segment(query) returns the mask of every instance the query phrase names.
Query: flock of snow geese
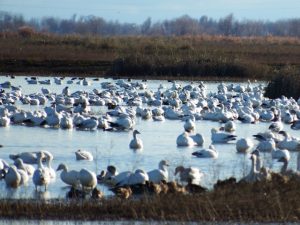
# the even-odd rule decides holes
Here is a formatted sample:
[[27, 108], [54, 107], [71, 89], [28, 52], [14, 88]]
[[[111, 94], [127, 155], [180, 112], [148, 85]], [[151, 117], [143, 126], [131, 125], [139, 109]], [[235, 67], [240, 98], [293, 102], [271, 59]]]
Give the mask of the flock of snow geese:
[[[52, 80], [40, 80], [41, 78], [32, 77], [26, 78], [27, 84], [35, 85], [42, 84], [41, 93], [22, 94], [22, 86], [13, 86], [10, 80], [1, 84], [0, 113], [0, 127], [14, 125], [48, 127], [64, 129], [95, 130], [99, 129], [108, 132], [133, 130], [133, 138], [129, 143], [129, 149], [143, 149], [143, 142], [137, 135], [141, 133], [135, 129], [136, 117], [140, 117], [145, 120], [162, 121], [166, 119], [184, 121], [183, 132], [176, 138], [176, 145], [182, 147], [199, 146], [199, 150], [192, 153], [192, 156], [202, 158], [218, 158], [218, 151], [214, 148], [214, 143], [223, 144], [235, 142], [237, 152], [245, 153], [251, 152], [252, 167], [248, 175], [242, 178], [242, 181], [251, 182], [271, 178], [272, 171], [264, 166], [261, 153], [270, 153], [273, 159], [283, 163], [280, 173], [287, 175], [299, 176], [300, 164], [300, 156], [298, 155], [296, 170], [288, 170], [288, 163], [291, 157], [290, 151], [300, 151], [300, 139], [292, 136], [283, 129], [283, 124], [290, 124], [292, 129], [296, 130], [300, 129], [300, 100], [284, 97], [273, 99], [264, 97], [264, 87], [260, 84], [253, 85], [249, 80], [246, 86], [220, 83], [217, 88], [217, 92], [207, 92], [205, 84], [201, 82], [193, 83], [183, 86], [173, 81], [169, 89], [160, 84], [157, 90], [149, 90], [146, 80], [142, 82], [121, 80], [101, 82], [101, 88], [90, 91], [76, 91], [71, 93], [68, 86], [64, 87], [61, 93], [54, 93], [43, 86], [52, 84]], [[60, 163], [56, 171], [50, 166], [54, 156], [49, 151], [39, 151], [35, 152], [23, 152], [8, 156], [14, 161], [12, 165], [1, 158], [0, 163], [0, 175], [8, 187], [16, 188], [28, 182], [31, 178], [36, 188], [44, 186], [45, 190], [49, 184], [55, 180], [57, 171], [61, 171], [60, 178], [66, 184], [72, 186], [72, 192], [78, 191], [78, 187], [84, 189], [96, 190], [97, 182], [118, 187], [118, 191], [125, 186], [139, 185], [149, 183], [158, 185], [169, 181], [168, 167], [170, 163], [166, 160], [160, 160], [158, 168], [147, 172], [142, 169], [131, 171], [118, 172], [114, 165], [110, 165], [97, 176], [95, 172], [85, 169], [77, 170], [69, 170], [66, 164]], [[253, 123], [266, 122], [271, 123], [268, 130], [249, 137], [242, 138], [238, 140], [235, 134], [236, 123]], [[203, 174], [198, 168], [177, 166], [174, 174], [179, 177], [180, 182], [196, 185], [200, 184]], [[195, 120], [206, 120], [222, 122], [223, 127], [211, 129], [211, 143], [208, 148], [201, 148], [205, 141], [203, 136], [195, 131]], [[75, 153], [77, 160], [86, 160], [93, 161], [93, 156], [89, 151], [79, 150]], [[90, 85], [90, 81], [84, 78], [73, 78], [67, 80], [67, 86], [76, 82], [81, 85]], [[91, 110], [91, 106], [103, 106], [108, 108], [104, 114], [96, 114]], [[40, 105], [39, 109], [33, 111], [21, 109], [21, 104], [28, 105]], [[54, 78], [54, 84], [63, 85], [64, 78]], [[253, 139], [257, 140], [258, 144], [254, 145]]]

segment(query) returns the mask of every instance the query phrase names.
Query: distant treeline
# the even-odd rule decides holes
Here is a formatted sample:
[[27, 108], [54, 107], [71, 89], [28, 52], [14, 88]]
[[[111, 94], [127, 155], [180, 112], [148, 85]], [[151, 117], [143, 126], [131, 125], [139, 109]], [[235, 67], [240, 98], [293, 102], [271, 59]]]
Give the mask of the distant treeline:
[[0, 32], [15, 31], [23, 27], [28, 27], [37, 32], [48, 32], [58, 34], [71, 34], [94, 35], [110, 36], [117, 35], [135, 35], [156, 36], [160, 35], [165, 36], [200, 35], [206, 34], [211, 35], [240, 36], [285, 36], [300, 37], [300, 18], [278, 20], [274, 22], [270, 21], [254, 20], [239, 20], [235, 19], [232, 13], [223, 18], [217, 19], [210, 18], [204, 15], [198, 19], [192, 18], [186, 15], [173, 19], [156, 22], [152, 22], [151, 18], [146, 19], [142, 24], [128, 23], [121, 23], [117, 21], [107, 21], [101, 17], [91, 16], [81, 16], [79, 17], [75, 15], [69, 19], [62, 19], [50, 17], [39, 19], [35, 18], [27, 20], [21, 15], [0, 11]]

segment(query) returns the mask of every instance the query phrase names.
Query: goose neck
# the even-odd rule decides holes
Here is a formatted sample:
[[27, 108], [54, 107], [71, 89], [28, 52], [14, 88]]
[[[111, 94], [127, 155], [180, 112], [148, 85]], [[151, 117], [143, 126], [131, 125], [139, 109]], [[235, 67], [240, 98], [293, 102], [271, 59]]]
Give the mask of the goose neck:
[[252, 162], [251, 173], [253, 174], [257, 172], [256, 167], [256, 158], [254, 157], [252, 157]]
[[287, 170], [288, 165], [288, 161], [286, 160], [284, 160], [284, 163], [281, 169], [281, 173], [285, 173]]

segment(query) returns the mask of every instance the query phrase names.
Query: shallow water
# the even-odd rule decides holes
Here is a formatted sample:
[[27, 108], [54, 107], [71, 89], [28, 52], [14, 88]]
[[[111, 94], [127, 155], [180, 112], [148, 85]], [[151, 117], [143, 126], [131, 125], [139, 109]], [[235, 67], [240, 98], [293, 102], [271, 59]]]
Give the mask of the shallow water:
[[[69, 168], [79, 170], [84, 167], [94, 171], [98, 174], [110, 164], [117, 166], [118, 171], [141, 169], [150, 170], [157, 168], [158, 162], [163, 159], [169, 160], [171, 164], [170, 168], [170, 178], [173, 179], [174, 168], [179, 165], [199, 167], [205, 174], [202, 183], [205, 186], [211, 188], [214, 183], [219, 179], [227, 178], [233, 176], [239, 178], [247, 174], [250, 168], [250, 164], [249, 155], [241, 154], [236, 153], [235, 143], [218, 145], [214, 145], [219, 153], [218, 159], [201, 159], [192, 157], [191, 153], [196, 150], [200, 149], [200, 147], [180, 148], [176, 146], [176, 139], [179, 134], [183, 132], [183, 122], [175, 120], [167, 120], [163, 122], [155, 122], [151, 120], [143, 120], [137, 117], [136, 127], [141, 133], [140, 137], [143, 141], [145, 148], [141, 151], [134, 151], [129, 148], [129, 143], [132, 138], [132, 132], [103, 132], [102, 130], [92, 131], [64, 130], [60, 129], [33, 127], [29, 127], [17, 125], [12, 125], [6, 128], [0, 128], [1, 143], [4, 147], [0, 149], [0, 157], [10, 162], [8, 155], [21, 152], [28, 151], [49, 150], [54, 156], [52, 167], [56, 169], [59, 164], [63, 162], [67, 164]], [[55, 181], [48, 186], [48, 192], [36, 193], [31, 179], [27, 185], [16, 189], [8, 189], [4, 181], [0, 181], [0, 198], [33, 198], [37, 197], [50, 198], [64, 198], [67, 190], [66, 187], [59, 177], [59, 172]], [[40, 92], [41, 87], [46, 87], [55, 92], [60, 93], [67, 84], [59, 85], [28, 85], [23, 76], [12, 79], [5, 77], [0, 77], [0, 83], [10, 80], [14, 86], [21, 85], [24, 93], [28, 93]], [[250, 137], [258, 132], [267, 130], [269, 123], [248, 124], [244, 124], [237, 122], [237, 129], [235, 133], [239, 138], [246, 137]], [[200, 120], [196, 122], [196, 131], [204, 135], [205, 140], [204, 147], [208, 147], [210, 143], [211, 128], [216, 127], [220, 127], [221, 123]], [[94, 161], [90, 162], [86, 161], [76, 161], [74, 152], [79, 149], [84, 149], [90, 151], [94, 156]], [[83, 90], [90, 91], [95, 88], [100, 88], [100, 82], [107, 81], [112, 81], [109, 79], [100, 79], [100, 81], [93, 81], [92, 86], [85, 86], [73, 84], [69, 85], [71, 92], [78, 90]], [[272, 162], [270, 154], [264, 155], [266, 165], [278, 171], [282, 163]], [[167, 87], [171, 87], [171, 84], [166, 81], [148, 81], [147, 84], [149, 89], [156, 90], [161, 82]], [[216, 92], [217, 83], [210, 82], [206, 82], [207, 88], [207, 92], [212, 91]], [[292, 157], [288, 167], [295, 169], [296, 165], [296, 153], [291, 153]], [[291, 130], [287, 124], [284, 128], [293, 135], [299, 137], [299, 131]], [[98, 184], [98, 187], [108, 195], [113, 194], [104, 186]], [[21, 106], [32, 110], [37, 108], [36, 106]], [[95, 106], [94, 111], [103, 110]], [[43, 80], [49, 78], [39, 78]], [[184, 84], [188, 82], [178, 82]]]

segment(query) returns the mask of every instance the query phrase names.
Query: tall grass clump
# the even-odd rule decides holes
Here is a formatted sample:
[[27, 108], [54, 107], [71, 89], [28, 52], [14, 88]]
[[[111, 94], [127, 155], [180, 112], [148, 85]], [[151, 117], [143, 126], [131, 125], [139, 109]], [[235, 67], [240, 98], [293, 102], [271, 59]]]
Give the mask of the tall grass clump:
[[298, 70], [292, 67], [288, 67], [284, 69], [280, 72], [280, 73], [274, 76], [274, 77], [268, 84], [265, 91], [265, 96], [273, 99], [281, 97], [281, 96], [292, 97], [297, 100], [300, 96], [300, 72], [299, 68]]

